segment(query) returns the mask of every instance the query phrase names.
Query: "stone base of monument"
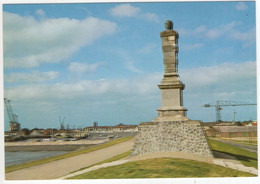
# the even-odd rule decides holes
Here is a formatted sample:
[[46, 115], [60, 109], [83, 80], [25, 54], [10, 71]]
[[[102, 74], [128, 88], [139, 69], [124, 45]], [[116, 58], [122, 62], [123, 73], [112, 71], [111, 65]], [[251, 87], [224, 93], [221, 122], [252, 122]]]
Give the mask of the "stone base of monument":
[[172, 120], [174, 119], [176, 121], [185, 121], [190, 120], [186, 117], [185, 116], [186, 111], [188, 110], [181, 106], [176, 106], [178, 107], [161, 107], [157, 109], [158, 113], [158, 117], [152, 120], [154, 122], [173, 121]]
[[139, 131], [136, 136], [134, 145], [132, 151], [131, 155], [136, 156], [149, 154], [161, 152], [182, 152], [194, 154], [209, 157], [213, 157], [213, 155], [210, 148], [202, 128], [200, 121], [194, 121], [188, 120], [190, 121], [177, 121], [145, 122], [141, 123], [138, 127]]

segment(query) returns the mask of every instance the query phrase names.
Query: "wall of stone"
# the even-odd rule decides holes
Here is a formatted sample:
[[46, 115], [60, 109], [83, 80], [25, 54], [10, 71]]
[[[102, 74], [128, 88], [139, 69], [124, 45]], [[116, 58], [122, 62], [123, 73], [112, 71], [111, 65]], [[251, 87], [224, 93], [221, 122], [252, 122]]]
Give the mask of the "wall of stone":
[[143, 155], [159, 152], [179, 151], [188, 153], [197, 154], [203, 156], [213, 157], [212, 153], [201, 126], [200, 121], [171, 121], [167, 122], [147, 122], [141, 123], [138, 127], [139, 131], [136, 137], [131, 156]]

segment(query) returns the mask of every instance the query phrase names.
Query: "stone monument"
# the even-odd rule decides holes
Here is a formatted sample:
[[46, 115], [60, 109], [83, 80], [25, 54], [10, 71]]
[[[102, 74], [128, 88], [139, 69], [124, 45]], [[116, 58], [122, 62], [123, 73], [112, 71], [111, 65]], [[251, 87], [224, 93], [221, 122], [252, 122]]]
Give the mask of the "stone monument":
[[173, 28], [173, 22], [169, 20], [165, 21], [166, 30], [160, 33], [162, 41], [163, 60], [165, 72], [162, 81], [158, 86], [161, 91], [161, 100], [162, 106], [157, 109], [158, 113], [158, 117], [151, 122], [142, 122], [138, 127], [139, 130], [135, 140], [135, 143], [132, 150], [132, 156], [151, 154], [159, 152], [183, 152], [191, 154], [196, 154], [201, 156], [212, 157], [213, 156], [203, 130], [200, 121], [195, 121], [189, 120], [186, 116], [187, 109], [183, 108], [182, 93], [185, 86], [179, 79], [177, 68], [178, 64], [178, 42], [179, 34]]
[[182, 90], [184, 89], [185, 85], [178, 79], [179, 75], [177, 74], [178, 56], [178, 40], [179, 36], [177, 31], [173, 30], [173, 22], [169, 20], [165, 21], [165, 28], [167, 29], [160, 34], [162, 41], [163, 61], [165, 70], [163, 78], [160, 85], [158, 85], [161, 91], [161, 101], [162, 105], [158, 110], [157, 108], [158, 113], [158, 117], [152, 121], [182, 120], [189, 120], [185, 116], [186, 109], [182, 105], [183, 101], [182, 100]]

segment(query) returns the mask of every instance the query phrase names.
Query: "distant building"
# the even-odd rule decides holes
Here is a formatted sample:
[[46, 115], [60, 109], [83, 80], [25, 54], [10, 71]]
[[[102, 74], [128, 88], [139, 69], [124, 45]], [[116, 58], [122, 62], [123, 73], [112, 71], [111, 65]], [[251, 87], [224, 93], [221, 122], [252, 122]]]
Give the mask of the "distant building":
[[257, 121], [256, 123], [252, 123], [251, 125], [253, 126], [257, 126]]
[[43, 135], [55, 135], [53, 134], [57, 133], [57, 129], [53, 129], [49, 128], [47, 130], [46, 128], [43, 132]]
[[220, 131], [214, 128], [210, 127], [206, 129], [205, 132], [207, 136], [212, 137], [216, 137], [220, 136]]
[[95, 122], [94, 121], [93, 127], [86, 127], [86, 128], [88, 132], [101, 132], [99, 133], [106, 132], [137, 132], [138, 130], [138, 126], [136, 125], [127, 125], [121, 124], [114, 126], [96, 126]]
[[44, 133], [43, 135], [44, 130], [42, 129], [35, 129], [31, 130], [31, 131], [29, 135], [29, 137], [44, 137]]
[[232, 126], [236, 125], [237, 122], [229, 121], [223, 121], [221, 122], [202, 122], [202, 124], [204, 127], [207, 126]]
[[205, 131], [207, 136], [216, 137], [230, 138], [231, 137], [257, 137], [257, 127], [255, 126], [213, 126], [213, 127], [206, 130]]
[[20, 131], [21, 127], [20, 128], [20, 123], [16, 122], [10, 122], [9, 125], [9, 131]]
[[255, 120], [256, 121], [251, 121], [243, 122], [243, 124], [241, 125], [246, 126], [257, 126], [257, 121]]

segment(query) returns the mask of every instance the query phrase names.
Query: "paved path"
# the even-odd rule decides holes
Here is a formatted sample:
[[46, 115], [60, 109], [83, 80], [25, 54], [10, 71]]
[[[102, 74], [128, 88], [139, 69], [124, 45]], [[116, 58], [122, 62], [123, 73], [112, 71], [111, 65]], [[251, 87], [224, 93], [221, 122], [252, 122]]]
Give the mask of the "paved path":
[[242, 149], [244, 149], [248, 151], [255, 152], [257, 152], [257, 147], [246, 145], [244, 145], [240, 144], [227, 141], [219, 139], [214, 139], [214, 140], [222, 142], [230, 145], [238, 147]]
[[134, 143], [134, 139], [129, 140], [106, 148], [80, 155], [60, 160], [40, 165], [32, 167], [11, 172], [6, 174], [5, 177], [6, 180], [37, 180], [54, 179], [67, 175], [72, 172], [80, 169], [84, 167], [87, 167], [112, 157], [123, 153], [131, 149]]

